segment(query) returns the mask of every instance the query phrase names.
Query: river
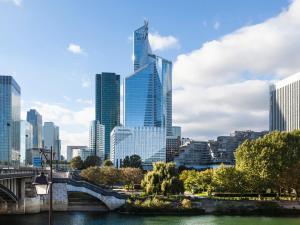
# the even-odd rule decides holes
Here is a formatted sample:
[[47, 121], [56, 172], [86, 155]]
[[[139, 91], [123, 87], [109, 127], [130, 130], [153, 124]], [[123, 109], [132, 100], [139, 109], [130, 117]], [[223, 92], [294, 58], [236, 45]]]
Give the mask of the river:
[[[98, 213], [76, 212], [71, 212], [67, 213], [54, 213], [54, 225], [300, 225], [300, 217], [290, 217], [292, 218], [284, 217], [250, 217], [228, 216], [156, 216], [136, 216], [122, 215], [115, 213], [102, 214]], [[14, 215], [10, 216], [4, 215], [0, 215], [0, 225], [48, 225], [48, 213], [40, 213], [42, 214], [22, 215]]]

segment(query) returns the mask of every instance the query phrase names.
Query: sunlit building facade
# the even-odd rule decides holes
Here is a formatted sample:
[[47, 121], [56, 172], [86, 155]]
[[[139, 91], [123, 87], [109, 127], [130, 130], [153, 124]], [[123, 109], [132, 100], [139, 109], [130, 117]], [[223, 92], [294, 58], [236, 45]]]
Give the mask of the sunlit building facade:
[[110, 158], [113, 163], [115, 167], [121, 167], [123, 161], [126, 156], [130, 156], [136, 154], [140, 156], [142, 160], [144, 168], [150, 168], [153, 162], [161, 161], [166, 162], [166, 144], [165, 129], [158, 127], [136, 127], [132, 128], [124, 127], [115, 127], [111, 133], [111, 153]]
[[283, 131], [292, 131], [296, 129], [300, 129], [300, 73], [296, 74], [275, 83], [270, 86], [270, 99], [269, 122], [269, 127], [270, 131], [276, 130]]
[[98, 120], [93, 120], [95, 121], [91, 121], [90, 126], [90, 130], [89, 139], [91, 154], [100, 157], [103, 162], [105, 158], [105, 142], [106, 144], [105, 135], [105, 126], [101, 124], [100, 123]]
[[13, 78], [12, 76], [0, 76], [0, 164], [13, 164], [18, 163], [20, 156], [20, 119], [21, 103], [20, 99], [21, 93], [21, 88]]

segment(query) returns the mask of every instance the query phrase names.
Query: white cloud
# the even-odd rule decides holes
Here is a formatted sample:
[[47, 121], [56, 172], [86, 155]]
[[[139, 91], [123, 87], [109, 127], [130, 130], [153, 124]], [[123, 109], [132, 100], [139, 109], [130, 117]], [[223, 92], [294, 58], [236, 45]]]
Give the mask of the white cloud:
[[67, 50], [75, 54], [83, 54], [84, 52], [82, 49], [80, 45], [72, 43], [70, 43], [67, 49], [69, 49]]
[[71, 98], [67, 96], [63, 96], [63, 99], [66, 101], [71, 101]]
[[31, 103], [31, 107], [37, 110], [42, 116], [44, 121], [51, 121], [60, 127], [60, 137], [62, 141], [62, 150], [65, 154], [67, 144], [68, 145], [88, 145], [88, 138], [89, 138], [88, 134], [90, 121], [94, 119], [94, 107], [90, 106], [81, 108], [80, 110], [73, 110], [61, 104], [53, 103], [48, 103], [40, 102], [36, 101]]
[[0, 1], [4, 2], [8, 2], [12, 3], [16, 6], [21, 7], [22, 5], [23, 0], [0, 0]]
[[85, 99], [79, 98], [75, 100], [77, 101], [76, 102], [84, 104], [92, 105], [93, 103], [93, 101], [89, 99]]
[[169, 35], [170, 36], [162, 36], [158, 33], [149, 33], [149, 40], [151, 47], [153, 51], [170, 49], [175, 48], [180, 48], [178, 39], [173, 36]]
[[216, 21], [214, 24], [213, 28], [216, 30], [218, 30], [221, 24], [219, 23], [221, 22]]
[[91, 80], [89, 79], [84, 78], [81, 80], [81, 84], [83, 88], [87, 88], [91, 86]]
[[217, 40], [205, 43], [201, 48], [186, 54], [179, 55], [174, 65], [174, 91], [173, 95], [174, 107], [174, 124], [182, 125], [184, 135], [204, 139], [210, 138], [239, 129], [248, 129], [259, 130], [268, 129], [268, 86], [271, 80], [281, 79], [300, 70], [300, 0], [294, 0], [289, 8], [278, 15], [259, 24], [246, 26]]

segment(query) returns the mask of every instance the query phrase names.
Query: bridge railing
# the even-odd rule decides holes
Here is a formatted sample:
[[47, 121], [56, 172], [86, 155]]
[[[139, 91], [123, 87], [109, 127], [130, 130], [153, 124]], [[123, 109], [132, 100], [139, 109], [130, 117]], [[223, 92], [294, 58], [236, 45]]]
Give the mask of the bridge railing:
[[9, 168], [0, 168], [0, 179], [7, 178], [12, 178], [28, 176], [33, 176], [38, 172], [32, 168], [21, 168], [17, 169]]
[[54, 178], [54, 183], [66, 183], [76, 187], [84, 187], [95, 192], [105, 196], [112, 196], [117, 198], [124, 199], [127, 197], [114, 191], [110, 191], [106, 190], [101, 187], [94, 184], [88, 183], [90, 182], [84, 181], [75, 180], [68, 178]]

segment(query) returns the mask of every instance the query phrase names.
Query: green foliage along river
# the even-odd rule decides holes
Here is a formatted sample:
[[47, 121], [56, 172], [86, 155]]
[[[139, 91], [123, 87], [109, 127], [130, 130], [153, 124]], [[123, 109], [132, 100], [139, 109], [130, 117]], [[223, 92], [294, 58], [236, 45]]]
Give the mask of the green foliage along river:
[[[250, 217], [228, 216], [152, 216], [142, 216], [122, 215], [114, 213], [107, 214], [93, 213], [74, 212], [70, 213], [54, 213], [54, 225], [300, 225], [300, 217], [294, 217], [290, 218], [286, 217]], [[14, 215], [10, 216], [6, 215], [0, 215], [0, 225], [48, 225], [48, 213], [40, 213], [42, 214], [26, 215]]]

